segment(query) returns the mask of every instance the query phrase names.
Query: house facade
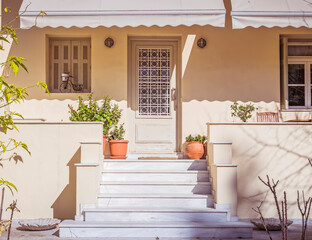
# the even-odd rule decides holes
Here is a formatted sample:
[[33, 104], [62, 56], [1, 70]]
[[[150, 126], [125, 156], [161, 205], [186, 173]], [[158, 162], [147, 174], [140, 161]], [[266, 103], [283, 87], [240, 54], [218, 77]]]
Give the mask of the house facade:
[[[23, 78], [31, 85], [39, 79], [46, 81], [52, 94], [42, 93], [36, 90], [30, 90], [31, 98], [22, 105], [15, 107], [27, 118], [43, 118], [54, 121], [69, 121], [67, 104], [75, 104], [78, 95], [84, 96], [92, 92], [97, 99], [107, 94], [117, 101], [123, 110], [123, 120], [127, 129], [127, 136], [131, 141], [130, 152], [145, 151], [134, 143], [139, 141], [160, 140], [157, 133], [170, 132], [172, 136], [166, 135], [162, 142], [171, 142], [171, 146], [160, 147], [159, 151], [182, 151], [183, 138], [191, 133], [206, 133], [205, 122], [228, 122], [239, 121], [232, 118], [229, 106], [235, 101], [252, 102], [257, 106], [259, 111], [282, 111], [282, 117], [287, 120], [293, 118], [294, 113], [286, 112], [292, 108], [305, 109], [311, 107], [311, 94], [308, 90], [309, 86], [308, 72], [301, 87], [281, 82], [280, 72], [281, 64], [280, 53], [281, 41], [285, 41], [286, 49], [288, 43], [293, 46], [289, 49], [303, 49], [302, 44], [309, 40], [309, 28], [286, 27], [233, 29], [230, 13], [230, 3], [226, 2], [228, 15], [223, 14], [225, 27], [216, 22], [217, 27], [208, 25], [200, 26], [143, 26], [132, 26], [131, 22], [123, 27], [110, 26], [84, 27], [48, 27], [40, 28], [40, 22], [45, 20], [40, 17], [36, 19], [38, 26], [17, 31], [20, 37], [19, 45], [12, 48], [10, 54], [24, 56], [30, 64], [28, 66], [30, 74], [22, 73], [16, 81]], [[132, 48], [143, 48], [153, 46], [157, 49], [169, 49], [173, 52], [170, 61], [171, 65], [160, 69], [172, 75], [163, 75], [170, 83], [170, 87], [161, 87], [151, 82], [141, 85], [131, 82], [137, 70], [142, 74], [148, 73], [140, 69], [138, 54], [144, 54]], [[71, 72], [78, 84], [83, 84], [82, 94], [71, 89], [71, 93], [60, 93], [61, 72]], [[297, 54], [290, 51], [290, 58], [284, 57], [293, 68], [300, 66], [302, 72], [308, 70], [308, 56], [293, 56]], [[155, 139], [149, 139], [142, 135], [135, 139], [135, 133], [147, 132], [147, 127]], [[148, 90], [157, 91], [163, 98], [158, 95], [154, 98], [143, 93]], [[106, 38], [112, 38], [115, 44], [110, 48], [104, 45]], [[203, 48], [197, 47], [197, 43], [202, 37], [208, 44]], [[299, 103], [292, 103], [299, 95], [298, 90], [304, 87]], [[288, 107], [288, 89], [292, 98]], [[29, 44], [37, 46], [33, 51], [28, 48]], [[145, 120], [148, 115], [159, 120]], [[28, 5], [24, 2], [20, 11]], [[161, 123], [155, 128], [155, 121]], [[151, 64], [147, 59], [143, 64]], [[151, 70], [141, 65], [141, 69]], [[160, 76], [155, 76], [154, 82]], [[146, 76], [142, 75], [142, 82]], [[154, 128], [149, 128], [150, 123]], [[32, 22], [36, 18], [30, 18]], [[169, 114], [172, 120], [168, 120]], [[159, 119], [163, 118], [164, 123]], [[300, 65], [295, 64], [299, 61]]]
[[[239, 119], [232, 118], [230, 106], [235, 102], [253, 103], [259, 112], [279, 112], [280, 121], [311, 119], [312, 99], [311, 83], [312, 55], [311, 13], [307, 10], [312, 8], [306, 1], [288, 1], [288, 8], [282, 0], [275, 3], [260, 1], [227, 0], [221, 1], [178, 1], [153, 3], [138, 1], [130, 6], [124, 1], [113, 3], [106, 1], [97, 1], [93, 3], [73, 4], [66, 2], [57, 6], [54, 1], [42, 3], [38, 1], [15, 1], [11, 13], [3, 14], [2, 24], [15, 15], [20, 15], [20, 22], [16, 22], [19, 44], [11, 47], [9, 54], [21, 56], [27, 59], [28, 73], [22, 72], [16, 77], [8, 78], [18, 86], [33, 85], [38, 81], [46, 82], [51, 93], [46, 93], [34, 88], [29, 89], [29, 97], [24, 103], [12, 106], [11, 110], [21, 113], [25, 118], [34, 120], [43, 119], [47, 122], [69, 123], [68, 104], [76, 106], [78, 96], [86, 97], [90, 92], [98, 99], [107, 95], [112, 97], [123, 110], [121, 120], [126, 126], [126, 139], [130, 140], [128, 152], [131, 156], [155, 156], [184, 157], [185, 137], [190, 134], [207, 134], [207, 123], [226, 123], [239, 128]], [[241, 184], [248, 178], [248, 169], [240, 167], [240, 162], [262, 155], [251, 146], [244, 152], [245, 141], [240, 147], [236, 143], [240, 133], [228, 128], [229, 136], [218, 127], [219, 134], [209, 136], [216, 142], [233, 142], [233, 150], [228, 150], [227, 145], [221, 152], [230, 154], [227, 164], [232, 164], [233, 170], [222, 174], [239, 179], [233, 190], [238, 193], [238, 202], [232, 199], [239, 207], [233, 216], [245, 218], [254, 216], [250, 207], [255, 201], [245, 202], [244, 197], [256, 194], [252, 188], [247, 191]], [[280, 163], [282, 157], [289, 159], [289, 165], [295, 165], [290, 155], [277, 157], [276, 164], [261, 168], [261, 163], [253, 165], [254, 169], [252, 182], [260, 193], [266, 191], [256, 182], [258, 175], [273, 172], [273, 176], [279, 176], [275, 169]], [[68, 71], [72, 76], [73, 85], [72, 89], [62, 89], [62, 75]], [[299, 144], [290, 144], [302, 159], [310, 156], [311, 152], [300, 149]], [[303, 123], [304, 135], [310, 143], [310, 127], [308, 123]], [[286, 132], [291, 133], [298, 124], [285, 125], [289, 128]], [[265, 125], [258, 134], [273, 130]], [[251, 120], [258, 127], [255, 114]], [[277, 140], [271, 148], [279, 149]], [[11, 1], [3, 1], [3, 6], [12, 4]], [[39, 16], [41, 11], [48, 13], [43, 17]], [[292, 218], [297, 218], [297, 214], [292, 212]], [[267, 212], [273, 209], [270, 204]], [[304, 176], [309, 176], [305, 169]], [[218, 129], [210, 125], [211, 129]], [[261, 135], [262, 140], [267, 138]]]

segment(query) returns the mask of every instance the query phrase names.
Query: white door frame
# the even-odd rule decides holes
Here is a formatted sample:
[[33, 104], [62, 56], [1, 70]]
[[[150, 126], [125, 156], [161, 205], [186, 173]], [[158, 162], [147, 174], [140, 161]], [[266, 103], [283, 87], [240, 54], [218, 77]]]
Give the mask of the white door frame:
[[133, 49], [134, 43], [141, 45], [153, 45], [157, 46], [168, 45], [175, 45], [177, 50], [176, 51], [176, 94], [175, 108], [176, 114], [176, 144], [175, 151], [179, 153], [181, 149], [182, 140], [181, 139], [181, 130], [182, 124], [181, 118], [182, 114], [181, 109], [181, 64], [181, 37], [162, 37], [158, 36], [154, 37], [148, 37], [142, 36], [140, 37], [128, 37], [128, 78], [127, 82], [128, 86], [127, 109], [127, 123], [129, 136], [130, 140], [129, 147], [129, 152], [134, 154], [134, 150], [135, 128], [133, 123], [135, 116], [135, 111], [132, 109], [136, 107], [136, 103], [133, 89], [135, 84], [133, 84], [134, 80], [134, 75], [133, 71], [135, 63], [132, 59], [135, 49]]

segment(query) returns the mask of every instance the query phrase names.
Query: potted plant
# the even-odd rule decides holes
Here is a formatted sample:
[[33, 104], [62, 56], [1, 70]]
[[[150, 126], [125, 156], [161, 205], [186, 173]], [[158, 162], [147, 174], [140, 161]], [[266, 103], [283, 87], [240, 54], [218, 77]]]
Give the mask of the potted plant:
[[117, 104], [111, 104], [112, 98], [105, 96], [102, 101], [104, 102], [101, 105], [94, 99], [92, 94], [89, 94], [87, 103], [84, 102], [81, 96], [78, 97], [78, 107], [76, 111], [73, 107], [74, 106], [68, 105], [70, 110], [70, 114], [71, 114], [69, 119], [72, 121], [96, 121], [103, 122], [103, 155], [105, 151], [106, 141], [109, 131], [113, 125], [115, 125], [118, 123], [121, 116], [121, 111]]
[[187, 142], [186, 149], [186, 153], [189, 158], [192, 159], [198, 160], [202, 158], [204, 154], [204, 143], [206, 140], [207, 139], [206, 136], [204, 136], [198, 135], [194, 137], [190, 134], [190, 135], [186, 137], [186, 144]]
[[252, 117], [252, 113], [256, 110], [258, 109], [251, 103], [245, 105], [243, 104], [239, 104], [236, 102], [235, 102], [230, 106], [232, 111], [231, 114], [232, 117], [236, 117], [240, 118], [243, 122], [248, 122], [246, 121]]
[[124, 140], [125, 130], [123, 124], [122, 124], [118, 127], [119, 126], [115, 126], [115, 129], [112, 131], [110, 133], [109, 138], [108, 136], [110, 149], [111, 154], [110, 158], [115, 159], [125, 159], [127, 158], [126, 154], [127, 155], [128, 140]]

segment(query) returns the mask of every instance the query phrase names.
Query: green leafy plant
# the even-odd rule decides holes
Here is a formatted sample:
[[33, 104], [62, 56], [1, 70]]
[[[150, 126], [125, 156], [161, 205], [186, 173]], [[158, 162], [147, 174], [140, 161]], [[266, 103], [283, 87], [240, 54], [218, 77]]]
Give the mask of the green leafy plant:
[[[8, 110], [9, 105], [23, 102], [28, 95], [27, 90], [30, 87], [16, 87], [8, 82], [3, 74], [0, 78], [0, 127], [5, 135], [10, 130], [18, 130], [14, 122], [14, 117], [23, 118], [19, 113]], [[7, 240], [10, 240], [11, 224], [14, 211], [18, 210], [16, 207], [16, 201], [13, 201], [11, 206], [12, 210], [10, 220], [8, 221], [1, 221], [2, 217], [2, 211], [5, 188], [9, 189], [13, 195], [14, 190], [17, 191], [16, 185], [0, 177], [0, 186], [2, 186], [2, 193], [0, 205], [0, 233], [9, 227]], [[20, 147], [30, 154], [27, 144], [9, 137], [7, 142], [0, 140], [0, 166], [3, 167], [2, 161], [7, 160], [11, 160], [16, 153], [9, 157], [5, 157], [6, 153], [10, 152], [19, 147]], [[28, 71], [24, 63], [26, 59], [18, 56], [9, 56], [5, 62], [0, 63], [1, 70], [5, 69], [7, 73], [6, 76], [9, 76], [12, 71], [15, 77], [21, 68], [27, 72]], [[0, 28], [0, 53], [5, 50], [5, 44], [11, 43], [11, 39], [16, 45], [18, 42], [15, 29], [10, 24], [19, 17], [15, 17], [14, 19]], [[36, 86], [42, 88], [48, 93], [49, 91], [45, 82], [37, 82]], [[3, 12], [7, 12], [11, 11], [11, 7], [5, 7]], [[2, 225], [3, 222], [4, 228]]]
[[124, 126], [124, 124], [122, 124], [118, 127], [119, 126], [115, 126], [114, 130], [110, 132], [108, 139], [111, 140], [124, 140], [125, 131]]
[[11, 191], [12, 195], [14, 195], [13, 191], [14, 189], [17, 193], [17, 189], [16, 186], [12, 183], [7, 181], [2, 178], [0, 180], [0, 186], [4, 186], [6, 187]]
[[117, 104], [111, 104], [112, 99], [106, 95], [103, 99], [103, 102], [100, 106], [97, 101], [94, 99], [92, 94], [88, 94], [88, 101], [85, 103], [80, 95], [78, 98], [78, 108], [75, 110], [72, 105], [68, 105], [70, 112], [70, 121], [94, 121], [103, 122], [103, 134], [104, 136], [108, 135], [109, 131], [113, 125], [117, 125], [120, 119], [122, 110], [120, 110]]
[[194, 142], [192, 141], [204, 143], [207, 139], [208, 138], [204, 135], [199, 135], [199, 134], [194, 137], [190, 134], [190, 136], [189, 134], [186, 138], [186, 142]]
[[[18, 130], [14, 122], [14, 118], [18, 118], [23, 119], [22, 115], [16, 112], [8, 110], [6, 109], [12, 104], [17, 104], [23, 102], [26, 98], [28, 96], [27, 89], [34, 86], [26, 87], [17, 87], [12, 84], [8, 83], [5, 76], [0, 76], [0, 110], [2, 110], [0, 116], [0, 125], [5, 135], [10, 130]], [[0, 166], [4, 167], [2, 163], [5, 160], [11, 160], [13, 156], [9, 157], [3, 157], [5, 153], [12, 151], [17, 148], [21, 147], [25, 150], [30, 154], [27, 144], [17, 140], [10, 138], [7, 142], [0, 140]], [[7, 70], [8, 73], [13, 72], [15, 77], [21, 68], [27, 72], [28, 72], [27, 68], [24, 63], [26, 59], [22, 57], [16, 56], [9, 56], [6, 62], [0, 63], [0, 66]], [[4, 45], [6, 43], [10, 43], [11, 38], [15, 44], [19, 43], [16, 34], [15, 29], [9, 25], [16, 19], [12, 19], [14, 20], [7, 24], [3, 25], [0, 30], [0, 52], [5, 50]], [[46, 83], [42, 82], [37, 82], [36, 86], [42, 88], [48, 93], [49, 93]], [[9, 11], [9, 7], [6, 7], [7, 11]]]
[[254, 105], [250, 103], [251, 104], [242, 105], [244, 104], [239, 104], [236, 102], [234, 102], [231, 106], [231, 111], [232, 109], [231, 116], [234, 117], [238, 117], [244, 122], [248, 122], [246, 121], [252, 117], [252, 113], [257, 109]]

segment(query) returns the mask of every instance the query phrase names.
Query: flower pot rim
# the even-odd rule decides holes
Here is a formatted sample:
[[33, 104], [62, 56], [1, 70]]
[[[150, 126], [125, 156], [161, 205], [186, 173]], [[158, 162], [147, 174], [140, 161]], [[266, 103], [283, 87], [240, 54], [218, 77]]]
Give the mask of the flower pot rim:
[[109, 140], [109, 142], [116, 143], [120, 142], [121, 143], [127, 143], [130, 141], [128, 140]]
[[197, 141], [189, 141], [185, 143], [199, 143], [203, 144], [203, 142]]

